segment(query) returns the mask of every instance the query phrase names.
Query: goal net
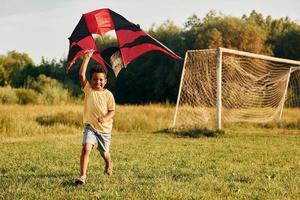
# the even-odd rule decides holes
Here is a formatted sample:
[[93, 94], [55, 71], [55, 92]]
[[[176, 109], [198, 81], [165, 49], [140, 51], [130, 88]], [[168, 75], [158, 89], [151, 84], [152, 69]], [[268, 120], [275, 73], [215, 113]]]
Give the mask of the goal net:
[[[278, 58], [222, 48], [217, 49], [195, 50], [191, 50], [186, 53], [174, 118], [172, 124], [172, 128], [188, 128], [203, 127], [220, 129], [223, 124], [230, 122], [247, 122], [262, 123], [283, 118], [285, 108], [297, 109], [300, 107], [300, 62], [292, 60]], [[298, 109], [298, 114], [300, 115], [300, 110]]]

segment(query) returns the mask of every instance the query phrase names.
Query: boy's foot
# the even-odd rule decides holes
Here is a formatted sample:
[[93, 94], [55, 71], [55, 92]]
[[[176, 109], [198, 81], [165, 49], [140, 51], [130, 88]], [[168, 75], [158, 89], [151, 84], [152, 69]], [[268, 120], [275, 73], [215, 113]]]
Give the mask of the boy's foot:
[[77, 185], [81, 185], [85, 184], [86, 178], [87, 177], [81, 176], [75, 179], [75, 184]]
[[112, 175], [112, 171], [113, 165], [112, 161], [110, 160], [108, 164], [106, 164], [104, 172], [104, 174], [108, 175], [108, 176]]

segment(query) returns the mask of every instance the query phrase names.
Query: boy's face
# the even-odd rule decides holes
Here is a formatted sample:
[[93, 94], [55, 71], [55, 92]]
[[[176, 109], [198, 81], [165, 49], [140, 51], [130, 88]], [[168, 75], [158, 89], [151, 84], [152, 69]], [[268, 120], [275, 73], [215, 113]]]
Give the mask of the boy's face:
[[105, 84], [106, 86], [107, 80], [106, 75], [103, 73], [93, 73], [91, 79], [91, 83], [92, 87], [94, 90], [98, 90], [100, 91], [104, 90]]

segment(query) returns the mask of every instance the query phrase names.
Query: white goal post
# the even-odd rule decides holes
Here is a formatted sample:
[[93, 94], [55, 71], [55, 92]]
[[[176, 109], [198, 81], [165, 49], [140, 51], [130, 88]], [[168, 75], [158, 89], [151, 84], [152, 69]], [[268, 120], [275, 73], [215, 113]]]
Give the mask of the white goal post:
[[224, 48], [216, 49], [190, 50], [186, 52], [184, 64], [182, 71], [176, 106], [171, 128], [205, 127], [212, 128], [221, 129], [223, 124], [229, 122], [255, 122], [262, 123], [281, 118], [283, 114], [283, 106], [289, 106], [294, 108], [300, 106], [300, 61], [279, 58], [230, 49]]

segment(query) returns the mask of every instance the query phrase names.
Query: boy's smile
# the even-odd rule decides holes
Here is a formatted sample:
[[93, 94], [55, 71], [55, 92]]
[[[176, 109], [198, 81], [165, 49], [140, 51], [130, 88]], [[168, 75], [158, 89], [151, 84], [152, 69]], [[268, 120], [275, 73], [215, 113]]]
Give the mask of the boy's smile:
[[93, 73], [91, 79], [91, 84], [93, 89], [96, 90], [100, 91], [104, 90], [105, 84], [106, 86], [107, 80], [106, 75], [103, 73]]

